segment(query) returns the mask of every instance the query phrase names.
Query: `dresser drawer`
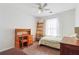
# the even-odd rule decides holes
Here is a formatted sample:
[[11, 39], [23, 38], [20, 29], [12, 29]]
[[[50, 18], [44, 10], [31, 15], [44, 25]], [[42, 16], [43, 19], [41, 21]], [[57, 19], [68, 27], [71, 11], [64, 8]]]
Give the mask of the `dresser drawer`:
[[66, 44], [61, 43], [60, 46], [60, 54], [63, 55], [79, 55], [79, 46], [77, 46]]

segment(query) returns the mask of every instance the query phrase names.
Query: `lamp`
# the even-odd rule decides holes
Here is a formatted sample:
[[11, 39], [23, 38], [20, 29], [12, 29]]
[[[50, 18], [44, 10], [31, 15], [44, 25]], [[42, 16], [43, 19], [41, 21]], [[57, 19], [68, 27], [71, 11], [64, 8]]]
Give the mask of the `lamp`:
[[76, 36], [79, 40], [79, 27], [75, 27], [75, 30]]

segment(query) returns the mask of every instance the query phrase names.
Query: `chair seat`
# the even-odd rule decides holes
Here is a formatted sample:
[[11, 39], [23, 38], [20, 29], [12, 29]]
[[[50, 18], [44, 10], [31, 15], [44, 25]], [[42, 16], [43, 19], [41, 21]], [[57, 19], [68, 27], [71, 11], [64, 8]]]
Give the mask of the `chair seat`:
[[21, 40], [22, 43], [27, 42], [27, 40]]

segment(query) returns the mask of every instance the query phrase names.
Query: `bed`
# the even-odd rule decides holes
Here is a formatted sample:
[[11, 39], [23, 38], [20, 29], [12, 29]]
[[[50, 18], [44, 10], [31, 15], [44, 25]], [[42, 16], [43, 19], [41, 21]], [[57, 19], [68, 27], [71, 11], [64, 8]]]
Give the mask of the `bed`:
[[56, 37], [48, 36], [44, 36], [46, 37], [42, 37], [39, 42], [39, 45], [44, 45], [58, 49], [60, 49], [60, 41], [63, 39], [60, 37]]

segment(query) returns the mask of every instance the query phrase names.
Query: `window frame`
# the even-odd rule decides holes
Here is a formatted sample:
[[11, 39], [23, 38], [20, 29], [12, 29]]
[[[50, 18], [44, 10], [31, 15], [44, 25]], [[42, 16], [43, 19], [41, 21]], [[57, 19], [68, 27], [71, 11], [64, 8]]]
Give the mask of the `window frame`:
[[[48, 36], [59, 36], [59, 25], [60, 27], [59, 21], [57, 17], [54, 18], [50, 19], [47, 19], [45, 22], [45, 35]], [[52, 20], [53, 19], [57, 19], [57, 28], [56, 26], [57, 30], [56, 29], [57, 33], [56, 35], [52, 34], [54, 35], [47, 35], [46, 32], [47, 28], [46, 30], [46, 24], [47, 20]], [[55, 29], [54, 28], [54, 30], [55, 30]]]

